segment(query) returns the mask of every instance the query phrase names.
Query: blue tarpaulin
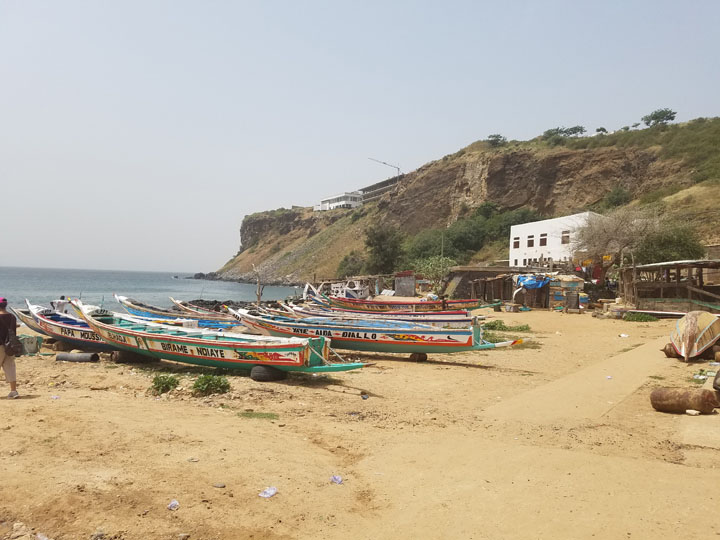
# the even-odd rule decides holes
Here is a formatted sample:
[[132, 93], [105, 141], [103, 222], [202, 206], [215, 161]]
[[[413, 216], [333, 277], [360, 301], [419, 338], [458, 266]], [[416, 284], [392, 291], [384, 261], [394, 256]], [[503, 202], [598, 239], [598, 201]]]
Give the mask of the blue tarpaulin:
[[517, 275], [517, 285], [523, 287], [527, 289], [538, 289], [544, 286], [550, 282], [550, 277], [527, 275], [529, 276], [521, 275]]

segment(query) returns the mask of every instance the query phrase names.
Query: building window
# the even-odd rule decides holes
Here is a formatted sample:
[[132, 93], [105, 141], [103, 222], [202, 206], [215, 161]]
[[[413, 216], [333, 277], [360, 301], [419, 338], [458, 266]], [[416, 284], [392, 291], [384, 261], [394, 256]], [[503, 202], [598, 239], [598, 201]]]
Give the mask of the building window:
[[516, 249], [520, 247], [520, 238], [518, 237], [514, 237], [513, 240], [513, 248]]
[[541, 235], [540, 233], [539, 246], [546, 246], [547, 244], [547, 233], [542, 233]]
[[534, 235], [529, 235], [527, 239], [527, 247], [534, 247]]
[[525, 259], [523, 259], [523, 266], [526, 266], [527, 264], [527, 260]]
[[570, 231], [562, 231], [561, 239], [561, 243], [564, 244], [569, 244], [570, 242]]
[[516, 266], [518, 266], [518, 261], [516, 258], [514, 261], [514, 266], [518, 267]]

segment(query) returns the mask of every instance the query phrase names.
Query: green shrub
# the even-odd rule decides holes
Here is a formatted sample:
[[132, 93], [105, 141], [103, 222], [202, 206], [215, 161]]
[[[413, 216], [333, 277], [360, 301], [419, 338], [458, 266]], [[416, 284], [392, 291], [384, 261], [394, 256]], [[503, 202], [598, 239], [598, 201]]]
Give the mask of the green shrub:
[[207, 374], [205, 375], [201, 375], [195, 382], [193, 386], [193, 394], [203, 396], [226, 393], [230, 390], [230, 384], [227, 378], [223, 376], [211, 375]]
[[626, 189], [621, 186], [616, 186], [604, 197], [603, 201], [603, 205], [607, 208], [613, 208], [625, 205], [629, 203], [632, 199], [631, 195]]
[[648, 314], [642, 313], [629, 312], [624, 315], [624, 320], [632, 322], [655, 322], [659, 320], [659, 319], [653, 316]]
[[357, 250], [352, 250], [351, 252], [345, 255], [339, 264], [335, 274], [340, 278], [362, 275], [366, 262], [366, 258], [363, 253], [362, 253]]
[[151, 392], [155, 395], [160, 395], [168, 392], [176, 388], [179, 384], [179, 380], [177, 376], [171, 375], [156, 375], [153, 379], [151, 388]]
[[524, 332], [529, 332], [530, 328], [528, 324], [512, 326], [507, 326], [502, 320], [496, 319], [488, 322], [483, 325], [484, 329], [496, 331]]

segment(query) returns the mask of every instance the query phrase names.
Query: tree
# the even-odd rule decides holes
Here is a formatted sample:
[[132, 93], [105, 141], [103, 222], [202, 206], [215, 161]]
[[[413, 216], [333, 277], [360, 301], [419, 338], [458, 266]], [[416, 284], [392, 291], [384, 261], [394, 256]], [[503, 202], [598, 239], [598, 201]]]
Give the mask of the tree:
[[606, 134], [608, 133], [607, 129], [603, 127], [596, 128], [596, 133], [601, 134]]
[[356, 250], [352, 250], [351, 252], [345, 255], [339, 264], [336, 273], [338, 277], [344, 278], [352, 276], [356, 276], [362, 274], [366, 261], [365, 256]]
[[450, 268], [457, 265], [457, 262], [451, 258], [439, 256], [435, 256], [418, 260], [414, 264], [414, 270], [432, 282], [432, 287], [435, 292], [439, 291], [442, 281], [449, 272]]
[[645, 264], [677, 260], [699, 259], [705, 256], [706, 250], [695, 231], [687, 225], [669, 222], [665, 224], [662, 228], [644, 237], [635, 251], [635, 259], [638, 264]]
[[578, 126], [574, 126], [564, 129], [564, 134], [567, 136], [572, 136], [576, 137], [581, 135], [585, 133], [586, 131], [585, 127], [584, 126], [576, 125]]
[[557, 128], [553, 128], [546, 130], [543, 134], [543, 139], [549, 139], [555, 136], [563, 136], [565, 133], [565, 128], [563, 127], [555, 127]]
[[585, 258], [592, 259], [602, 267], [601, 280], [604, 281], [605, 274], [614, 265], [621, 265], [625, 257], [629, 256], [631, 261], [634, 261], [634, 254], [644, 237], [657, 232], [662, 228], [663, 220], [659, 215], [646, 208], [636, 208], [625, 206], [613, 211], [605, 216], [590, 214], [585, 224], [575, 230], [574, 251], [581, 253]]
[[642, 121], [648, 126], [651, 127], [657, 125], [665, 125], [670, 122], [674, 120], [676, 116], [676, 112], [668, 108], [664, 108], [662, 109], [658, 109], [654, 111], [649, 114], [642, 117]]
[[492, 134], [487, 137], [487, 141], [491, 147], [497, 147], [505, 145], [507, 141], [506, 137], [505, 137], [500, 134]]
[[378, 223], [369, 227], [365, 232], [365, 245], [368, 250], [367, 270], [372, 273], [376, 273], [380, 274], [393, 272], [404, 257], [404, 252], [403, 247], [404, 235], [395, 227]]

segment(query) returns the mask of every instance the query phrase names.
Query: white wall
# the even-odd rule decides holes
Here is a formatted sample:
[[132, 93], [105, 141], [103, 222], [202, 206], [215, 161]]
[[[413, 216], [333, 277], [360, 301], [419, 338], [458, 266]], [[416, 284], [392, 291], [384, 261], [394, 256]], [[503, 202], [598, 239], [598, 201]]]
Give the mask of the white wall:
[[[538, 261], [542, 256], [546, 259], [551, 258], [555, 261], [572, 260], [573, 250], [572, 246], [575, 238], [575, 229], [584, 225], [588, 217], [593, 212], [585, 212], [568, 216], [512, 226], [510, 234], [509, 247], [509, 266], [529, 266]], [[563, 231], [569, 232], [568, 243], [562, 244]], [[542, 234], [546, 235], [546, 246], [540, 246]], [[528, 247], [528, 239], [532, 235], [533, 246]], [[514, 247], [517, 238], [519, 241], [519, 247]]]
[[354, 208], [362, 205], [362, 193], [358, 191], [359, 192], [348, 192], [321, 200], [320, 204], [313, 207], [314, 211], [320, 211], [331, 210], [339, 207]]

